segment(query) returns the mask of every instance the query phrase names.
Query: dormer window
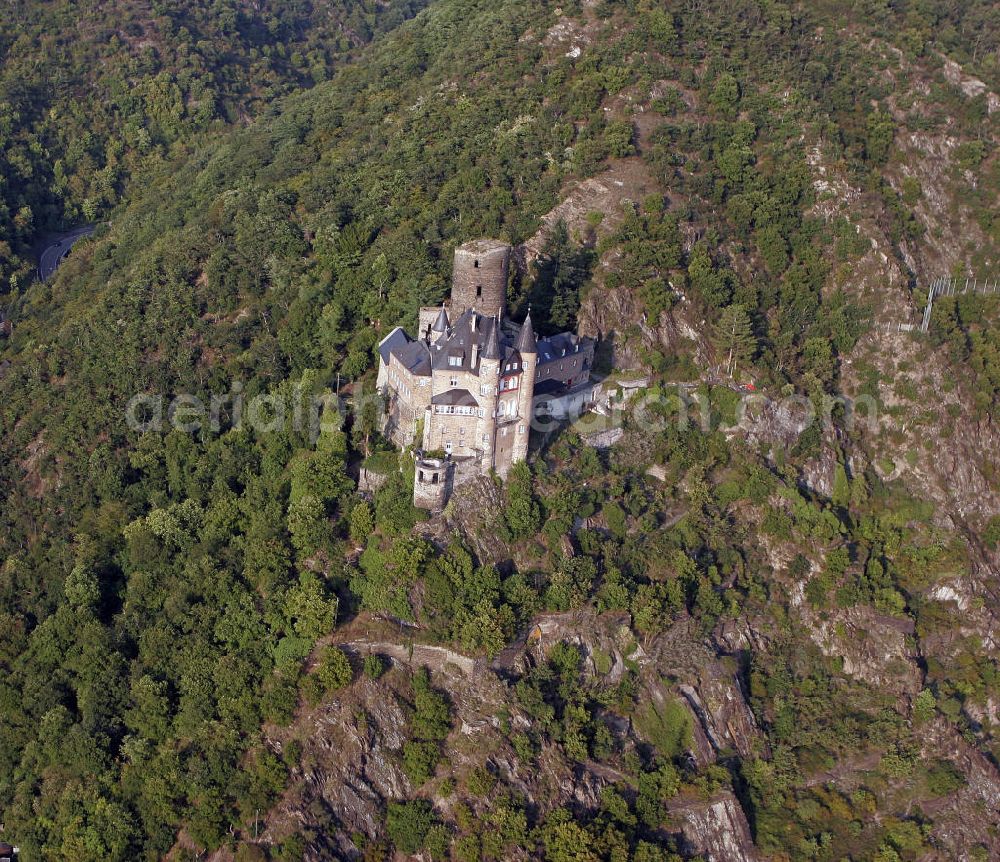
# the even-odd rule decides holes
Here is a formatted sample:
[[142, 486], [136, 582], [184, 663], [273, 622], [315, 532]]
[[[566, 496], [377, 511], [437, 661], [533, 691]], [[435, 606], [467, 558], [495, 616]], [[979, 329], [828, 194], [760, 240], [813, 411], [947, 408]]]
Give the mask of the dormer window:
[[462, 364], [462, 355], [449, 355], [448, 360], [449, 366], [454, 367], [460, 367]]

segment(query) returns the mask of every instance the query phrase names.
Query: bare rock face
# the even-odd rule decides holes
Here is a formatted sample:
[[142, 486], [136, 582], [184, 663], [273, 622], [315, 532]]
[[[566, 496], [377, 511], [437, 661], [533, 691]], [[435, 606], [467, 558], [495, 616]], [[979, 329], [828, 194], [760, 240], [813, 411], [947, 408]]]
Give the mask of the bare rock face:
[[844, 673], [880, 688], [912, 695], [921, 689], [921, 675], [915, 662], [916, 654], [908, 639], [915, 632], [912, 620], [879, 614], [871, 607], [860, 605], [849, 609], [814, 617], [808, 625], [812, 639], [826, 655], [841, 658]]
[[[301, 777], [293, 782], [293, 790], [287, 794], [272, 817], [272, 823], [280, 824], [274, 837], [280, 840], [290, 822], [299, 827], [308, 826], [323, 837], [326, 846], [317, 849], [317, 858], [330, 858], [324, 853], [336, 853], [351, 859], [355, 850], [348, 836], [355, 831], [374, 837], [380, 834], [384, 820], [382, 800], [404, 798], [410, 789], [408, 780], [398, 765], [398, 754], [405, 740], [406, 719], [400, 704], [394, 697], [386, 697], [384, 688], [362, 681], [351, 689], [352, 697], [327, 703], [315, 717], [313, 731], [303, 751]], [[263, 838], [269, 841], [273, 837], [266, 833]]]
[[749, 444], [756, 446], [778, 444], [785, 447], [792, 447], [812, 420], [811, 407], [805, 398], [773, 400], [760, 396], [752, 396], [744, 400], [745, 407], [739, 426], [745, 433]]
[[732, 793], [725, 791], [710, 800], [680, 801], [670, 806], [670, 814], [678, 825], [684, 853], [699, 856], [708, 862], [758, 862], [759, 857], [754, 846], [748, 822], [740, 804]]
[[714, 750], [718, 752], [728, 748], [736, 750], [741, 757], [750, 757], [753, 753], [754, 742], [761, 737], [759, 729], [737, 680], [721, 674], [703, 679], [700, 690], [690, 685], [680, 685], [679, 689], [700, 723]]
[[743, 689], [735, 657], [717, 655], [715, 646], [696, 638], [687, 622], [681, 622], [666, 632], [649, 647], [649, 663], [676, 681], [676, 690], [687, 704], [696, 720], [695, 743], [704, 738], [711, 747], [711, 761], [722, 750], [734, 750], [744, 757], [753, 755], [760, 747], [762, 736]]
[[949, 760], [965, 777], [967, 783], [955, 792], [941, 798], [922, 804], [922, 809], [934, 819], [933, 838], [941, 853], [930, 858], [934, 860], [971, 860], [973, 851], [987, 850], [989, 860], [1000, 858], [1000, 839], [994, 826], [995, 813], [1000, 809], [1000, 773], [994, 763], [967, 742], [954, 726], [940, 718], [927, 728], [923, 755], [928, 758], [943, 758]]
[[457, 531], [468, 541], [479, 560], [485, 564], [496, 563], [509, 557], [509, 549], [500, 537], [497, 526], [502, 516], [503, 500], [500, 488], [490, 477], [478, 476], [457, 487], [444, 512], [444, 526]]

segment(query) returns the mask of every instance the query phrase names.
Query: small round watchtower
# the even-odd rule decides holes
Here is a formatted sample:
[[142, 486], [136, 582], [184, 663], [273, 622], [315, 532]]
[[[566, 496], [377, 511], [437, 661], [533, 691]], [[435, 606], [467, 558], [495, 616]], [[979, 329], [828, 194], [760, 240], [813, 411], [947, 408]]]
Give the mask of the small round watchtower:
[[512, 248], [508, 243], [493, 239], [478, 239], [460, 246], [455, 250], [451, 304], [451, 319], [455, 320], [468, 309], [473, 308], [479, 313], [488, 317], [496, 316], [502, 320], [506, 311], [506, 294]]
[[445, 459], [417, 457], [415, 468], [414, 489], [414, 503], [416, 507], [432, 511], [440, 511], [444, 509], [448, 499], [450, 486], [451, 462]]

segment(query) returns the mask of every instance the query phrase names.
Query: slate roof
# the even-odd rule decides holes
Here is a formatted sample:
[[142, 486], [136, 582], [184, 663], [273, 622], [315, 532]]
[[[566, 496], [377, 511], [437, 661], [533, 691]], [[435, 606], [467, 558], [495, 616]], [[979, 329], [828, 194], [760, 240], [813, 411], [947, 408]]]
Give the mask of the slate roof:
[[587, 350], [595, 343], [592, 338], [578, 338], [570, 333], [561, 333], [537, 341], [538, 361], [540, 365]]
[[393, 347], [405, 345], [411, 340], [402, 327], [396, 327], [379, 343], [379, 350], [382, 361], [387, 364], [392, 351]]
[[395, 356], [402, 366], [417, 376], [431, 376], [431, 361], [427, 345], [422, 342], [412, 340], [401, 327], [397, 327], [380, 343], [379, 348], [380, 355], [384, 363], [388, 364], [390, 356]]
[[537, 353], [537, 344], [533, 330], [531, 318], [529, 309], [519, 333], [516, 349], [522, 354], [529, 353]]
[[502, 357], [498, 333], [499, 327], [498, 322], [495, 317], [491, 322], [485, 344], [482, 349], [481, 358], [493, 360], [498, 360]]
[[432, 368], [428, 347], [423, 341], [412, 341], [402, 347], [393, 351], [393, 353], [401, 363], [405, 367], [416, 376], [430, 376]]
[[[443, 308], [432, 329], [441, 333], [435, 344], [429, 345], [421, 340], [415, 341], [398, 326], [379, 345], [380, 355], [386, 364], [392, 355], [412, 373], [419, 376], [430, 376], [433, 371], [462, 371], [478, 375], [481, 359], [501, 360], [501, 371], [507, 363], [517, 360], [519, 373], [522, 364], [521, 357], [522, 353], [537, 353], [539, 365], [591, 351], [595, 343], [593, 339], [577, 337], [571, 333], [564, 333], [536, 340], [531, 324], [530, 313], [517, 331], [505, 332], [496, 318], [480, 315], [472, 309], [467, 310], [442, 332], [438, 328], [448, 317]], [[458, 364], [450, 364], [457, 357]]]
[[[480, 315], [470, 308], [456, 320], [448, 333], [442, 336], [430, 347], [431, 361], [434, 370], [462, 371], [479, 374], [479, 358], [500, 358], [508, 352], [510, 348], [506, 338], [500, 330], [495, 318]], [[459, 365], [449, 365], [449, 357], [458, 357], [462, 360]], [[478, 348], [478, 355], [473, 365], [474, 346]], [[495, 342], [497, 353], [491, 357]]]
[[474, 396], [466, 389], [455, 388], [432, 397], [431, 402], [434, 405], [444, 405], [461, 406], [478, 407], [478, 403]]

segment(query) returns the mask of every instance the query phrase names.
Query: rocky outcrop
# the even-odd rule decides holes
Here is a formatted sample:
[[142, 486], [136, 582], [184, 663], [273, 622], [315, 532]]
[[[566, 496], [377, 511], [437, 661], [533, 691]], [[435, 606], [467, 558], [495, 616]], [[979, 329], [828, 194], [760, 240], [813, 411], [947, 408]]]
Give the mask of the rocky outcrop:
[[[994, 826], [1000, 807], [1000, 773], [994, 763], [966, 741], [956, 728], [943, 719], [937, 719], [925, 730], [923, 756], [928, 759], [946, 758], [963, 774], [966, 784], [948, 796], [926, 802], [920, 807], [935, 820], [932, 835], [935, 843], [940, 849], [940, 855], [931, 858], [935, 860], [970, 860], [978, 858], [1000, 859], [1000, 838]], [[981, 853], [984, 849], [988, 855], [972, 856], [973, 852]]]
[[509, 558], [510, 550], [497, 527], [502, 519], [503, 497], [499, 485], [489, 476], [477, 476], [458, 486], [445, 509], [439, 525], [444, 528], [444, 533], [457, 532], [464, 537], [482, 564], [494, 564]]
[[322, 847], [311, 848], [312, 858], [353, 858], [356, 851], [349, 837], [353, 831], [374, 837], [380, 834], [384, 823], [383, 800], [404, 798], [411, 788], [398, 763], [398, 755], [405, 741], [406, 717], [398, 699], [386, 696], [385, 688], [367, 680], [362, 680], [350, 690], [350, 696], [327, 702], [311, 719], [311, 730], [303, 748], [301, 774], [294, 777], [291, 788], [271, 817], [271, 825], [262, 837], [265, 842], [278, 841], [288, 833], [310, 826], [310, 832], [321, 836]]
[[859, 605], [852, 608], [813, 616], [803, 603], [799, 609], [807, 618], [808, 629], [813, 640], [826, 655], [841, 659], [844, 673], [877, 687], [900, 693], [914, 694], [921, 689], [921, 674], [916, 661], [917, 655], [912, 643], [914, 625], [912, 619], [879, 614], [871, 606]]
[[661, 674], [675, 681], [676, 690], [688, 705], [696, 721], [695, 744], [701, 734], [712, 748], [711, 761], [722, 751], [734, 751], [744, 758], [758, 752], [765, 743], [755, 718], [749, 706], [739, 674], [738, 662], [734, 657], [718, 655], [714, 645], [697, 636], [688, 621], [681, 621], [649, 646], [649, 664]]
[[707, 862], [758, 862], [759, 859], [745, 814], [735, 796], [729, 792], [722, 792], [710, 800], [676, 801], [668, 806], [671, 817], [678, 826], [683, 850], [687, 854], [700, 856]]

